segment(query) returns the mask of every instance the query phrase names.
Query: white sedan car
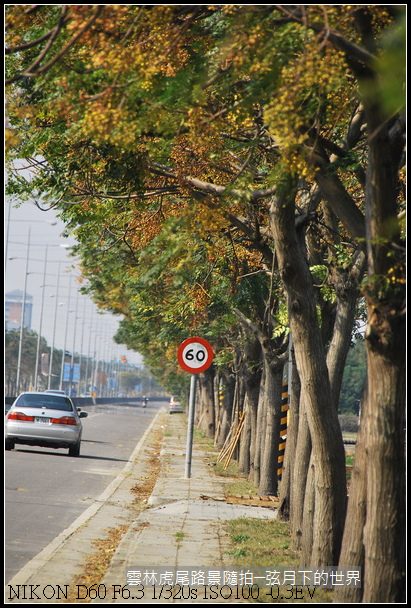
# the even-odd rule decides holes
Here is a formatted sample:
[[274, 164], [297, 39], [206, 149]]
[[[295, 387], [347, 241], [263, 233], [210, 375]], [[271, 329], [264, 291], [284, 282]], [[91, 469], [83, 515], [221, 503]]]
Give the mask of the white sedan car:
[[25, 392], [17, 397], [6, 416], [5, 429], [5, 450], [12, 450], [16, 443], [21, 444], [57, 448], [68, 448], [70, 456], [79, 456], [81, 443], [82, 425], [80, 418], [88, 417], [86, 412], [78, 412], [70, 398], [66, 396], [42, 392]]
[[169, 403], [169, 414], [176, 413], [182, 413], [185, 411], [184, 410], [181, 403], [176, 396], [172, 396]]

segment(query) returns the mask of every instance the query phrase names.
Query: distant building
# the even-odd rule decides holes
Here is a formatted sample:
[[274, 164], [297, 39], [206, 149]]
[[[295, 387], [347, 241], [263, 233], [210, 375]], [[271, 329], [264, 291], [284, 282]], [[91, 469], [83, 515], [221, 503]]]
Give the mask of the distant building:
[[[23, 302], [24, 298], [24, 294], [21, 290], [16, 290], [5, 294], [5, 325], [7, 330], [19, 329], [21, 326]], [[26, 293], [24, 311], [24, 319], [23, 324], [27, 329], [31, 330], [32, 317], [33, 297]]]

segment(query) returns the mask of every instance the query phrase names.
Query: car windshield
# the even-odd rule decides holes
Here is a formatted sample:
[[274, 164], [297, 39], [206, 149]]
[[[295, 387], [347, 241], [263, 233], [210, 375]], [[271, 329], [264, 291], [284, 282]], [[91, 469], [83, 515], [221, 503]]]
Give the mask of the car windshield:
[[73, 407], [71, 401], [66, 397], [49, 394], [44, 395], [42, 394], [28, 394], [20, 396], [15, 405], [21, 407], [44, 408], [65, 411], [73, 411]]

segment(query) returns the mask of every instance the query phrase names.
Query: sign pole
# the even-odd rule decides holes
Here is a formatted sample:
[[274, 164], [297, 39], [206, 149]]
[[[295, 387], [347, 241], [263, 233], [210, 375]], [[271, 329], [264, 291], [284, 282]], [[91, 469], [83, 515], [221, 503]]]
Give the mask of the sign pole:
[[196, 387], [197, 375], [209, 368], [214, 358], [214, 354], [211, 346], [207, 341], [200, 337], [193, 337], [187, 339], [181, 343], [178, 349], [178, 361], [181, 368], [191, 374], [188, 420], [187, 442], [186, 453], [185, 476], [187, 479], [191, 477], [191, 467], [195, 410]]
[[185, 478], [188, 479], [191, 477], [192, 449], [193, 445], [193, 432], [194, 428], [195, 408], [196, 386], [197, 375], [192, 373], [191, 378], [190, 386], [189, 409], [188, 423], [187, 438], [186, 453], [185, 474]]

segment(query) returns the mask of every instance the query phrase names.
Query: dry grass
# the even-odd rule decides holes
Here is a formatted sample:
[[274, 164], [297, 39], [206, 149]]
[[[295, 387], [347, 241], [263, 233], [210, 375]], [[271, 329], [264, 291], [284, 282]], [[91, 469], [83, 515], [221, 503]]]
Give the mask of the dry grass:
[[[292, 549], [292, 542], [288, 522], [283, 522], [276, 520], [266, 520], [250, 517], [230, 521], [226, 525], [230, 540], [229, 560], [232, 565], [245, 570], [250, 570], [265, 567], [269, 570], [284, 568], [298, 570], [300, 554]], [[285, 587], [275, 588], [264, 587], [260, 589], [258, 600], [249, 598], [249, 602], [270, 603], [332, 603], [332, 591], [325, 590], [320, 588], [307, 588], [291, 590]], [[226, 490], [235, 494], [241, 493], [245, 495], [257, 492], [255, 486], [246, 479], [244, 475], [239, 473], [236, 461], [231, 461], [229, 466], [225, 471], [222, 466], [215, 466], [213, 470], [218, 475], [231, 478]]]
[[[68, 596], [64, 603], [89, 603], [93, 598], [79, 598], [78, 586], [83, 585], [89, 590], [91, 586], [95, 591], [103, 579], [110, 565], [112, 559], [125, 533], [129, 530], [130, 524], [126, 524], [104, 531], [105, 537], [94, 541], [95, 551], [87, 557], [82, 567], [82, 574], [77, 575], [70, 586]], [[151, 442], [147, 449], [150, 454], [145, 465], [146, 470], [146, 474], [143, 480], [139, 480], [131, 489], [135, 497], [132, 504], [134, 510], [140, 510], [144, 509], [147, 501], [152, 492], [157, 479], [160, 468], [159, 456], [161, 444], [163, 437], [163, 430], [157, 428], [153, 434]]]
[[[251, 517], [249, 518], [241, 518], [228, 522], [227, 526], [231, 542], [232, 548], [229, 552], [231, 565], [250, 571], [261, 567], [271, 571], [283, 568], [290, 570], [298, 570], [300, 554], [292, 549], [288, 523], [275, 520], [263, 520]], [[304, 597], [303, 603], [332, 603], [332, 592], [324, 589], [310, 587], [310, 592], [306, 586], [286, 587], [260, 587], [258, 601], [262, 603], [301, 603]]]

